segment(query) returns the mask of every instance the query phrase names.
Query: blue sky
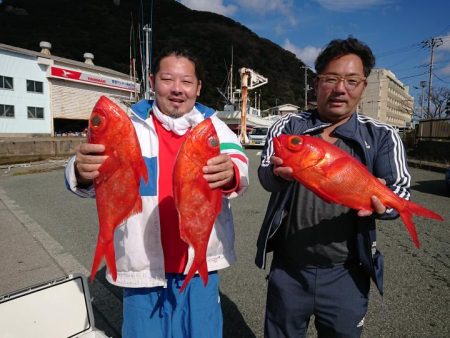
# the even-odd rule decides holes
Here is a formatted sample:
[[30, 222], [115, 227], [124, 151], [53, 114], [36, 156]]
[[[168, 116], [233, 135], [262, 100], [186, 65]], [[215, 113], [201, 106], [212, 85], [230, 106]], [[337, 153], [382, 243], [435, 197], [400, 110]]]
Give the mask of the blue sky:
[[428, 81], [430, 54], [430, 48], [424, 47], [422, 42], [435, 37], [441, 37], [443, 44], [434, 50], [433, 88], [438, 87], [450, 88], [450, 1], [446, 0], [176, 0], [191, 9], [209, 11], [224, 15], [244, 25], [260, 36], [268, 39], [295, 54], [308, 65], [313, 66], [315, 57], [330, 40], [337, 38], [346, 38], [349, 34], [365, 42], [372, 48], [377, 60], [376, 67], [389, 69], [406, 85], [410, 86], [410, 94], [416, 97], [416, 104], [420, 93], [419, 86], [421, 81]]

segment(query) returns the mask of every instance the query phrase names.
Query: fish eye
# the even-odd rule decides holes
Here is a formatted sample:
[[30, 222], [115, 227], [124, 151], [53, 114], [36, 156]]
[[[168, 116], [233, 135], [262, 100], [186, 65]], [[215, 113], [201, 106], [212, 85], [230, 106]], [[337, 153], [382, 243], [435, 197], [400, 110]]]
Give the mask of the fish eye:
[[217, 138], [215, 137], [210, 137], [209, 139], [209, 143], [211, 146], [212, 147], [217, 147], [219, 144], [219, 142]]
[[301, 143], [301, 138], [299, 137], [292, 137], [291, 140], [291, 144], [296, 145], [302, 144]]
[[97, 127], [101, 125], [102, 121], [102, 120], [99, 115], [94, 115], [91, 119], [91, 125], [95, 127]]

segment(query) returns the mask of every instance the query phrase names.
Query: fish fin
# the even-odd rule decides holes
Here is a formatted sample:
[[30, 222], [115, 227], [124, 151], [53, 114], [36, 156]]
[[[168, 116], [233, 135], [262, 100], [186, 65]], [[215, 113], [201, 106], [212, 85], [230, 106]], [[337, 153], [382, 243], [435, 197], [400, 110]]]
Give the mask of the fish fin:
[[141, 172], [141, 176], [144, 180], [145, 184], [148, 184], [149, 175], [148, 173], [148, 169], [144, 160], [141, 162], [141, 166], [140, 168]]
[[180, 289], [180, 293], [182, 293], [186, 287], [189, 282], [198, 270], [199, 274], [201, 277], [205, 286], [207, 285], [208, 279], [208, 271], [207, 266], [206, 259], [201, 259], [203, 260], [199, 262], [194, 259], [194, 261], [182, 285]]
[[195, 260], [194, 260], [186, 277], [180, 289], [180, 293], [182, 293], [186, 287], [189, 282], [195, 274], [197, 270], [197, 265]]
[[436, 220], [442, 221], [444, 220], [442, 216], [422, 206], [410, 201], [407, 201], [407, 207], [410, 211], [412, 213], [419, 216]]
[[418, 238], [415, 225], [412, 218], [413, 214], [408, 210], [405, 210], [400, 213], [400, 216], [406, 227], [412, 238], [414, 243], [417, 248], [420, 248], [420, 244]]
[[135, 204], [134, 204], [133, 208], [126, 217], [125, 219], [121, 220], [122, 221], [118, 224], [121, 224], [126, 221], [125, 220], [134, 215], [142, 212], [142, 198], [138, 193], [136, 200]]
[[99, 239], [97, 244], [93, 263], [91, 271], [90, 282], [92, 283], [99, 268], [100, 264], [102, 261], [103, 257], [105, 257], [106, 263], [114, 281], [117, 279], [117, 271], [116, 269], [115, 256], [113, 240], [105, 243], [101, 243]]
[[120, 161], [118, 157], [115, 153], [115, 152], [107, 158], [99, 168], [98, 170], [100, 174], [98, 178], [101, 181], [107, 181], [119, 168], [120, 170]]
[[91, 271], [90, 282], [92, 283], [95, 277], [96, 273], [97, 272], [101, 262], [104, 255], [105, 248], [103, 247], [106, 246], [98, 241], [95, 252], [94, 260], [92, 266]]
[[201, 277], [203, 281], [205, 287], [207, 285], [208, 281], [208, 271], [206, 259], [205, 258], [198, 266], [198, 270]]
[[148, 184], [148, 168], [147, 168], [145, 160], [142, 158], [142, 160], [138, 161], [137, 166], [134, 166], [133, 164], [133, 169], [135, 174], [139, 181], [142, 179], [144, 180], [145, 184]]
[[117, 272], [115, 256], [114, 243], [115, 242], [111, 241], [106, 244], [106, 255], [105, 253], [106, 263], [108, 268], [111, 274], [114, 281], [116, 281], [117, 277]]

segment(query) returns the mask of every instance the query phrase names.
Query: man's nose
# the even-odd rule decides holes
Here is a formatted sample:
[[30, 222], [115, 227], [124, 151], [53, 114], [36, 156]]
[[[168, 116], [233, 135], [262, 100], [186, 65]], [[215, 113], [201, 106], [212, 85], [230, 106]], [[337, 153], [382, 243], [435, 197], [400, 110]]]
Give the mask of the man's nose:
[[340, 92], [344, 92], [346, 91], [345, 80], [343, 78], [339, 78], [337, 82], [334, 87], [334, 91]]
[[171, 89], [172, 93], [175, 93], [180, 94], [182, 92], [181, 89], [182, 88], [181, 85], [181, 81], [177, 80], [176, 80], [172, 82], [172, 86]]

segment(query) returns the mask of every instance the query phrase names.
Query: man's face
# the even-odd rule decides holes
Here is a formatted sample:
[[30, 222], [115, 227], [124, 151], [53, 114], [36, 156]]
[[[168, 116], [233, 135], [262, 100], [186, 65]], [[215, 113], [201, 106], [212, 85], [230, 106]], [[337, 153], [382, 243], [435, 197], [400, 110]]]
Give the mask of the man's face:
[[356, 54], [348, 54], [331, 61], [316, 80], [315, 85], [317, 100], [318, 111], [321, 118], [326, 121], [335, 122], [348, 118], [356, 111], [356, 107], [362, 95], [367, 84], [364, 75], [362, 60]]
[[162, 113], [174, 118], [178, 118], [191, 111], [194, 106], [196, 99], [200, 94], [201, 86], [201, 81], [198, 80], [195, 71], [195, 66], [193, 62], [184, 57], [168, 56], [161, 60], [159, 70], [152, 79], [153, 88], [155, 88], [156, 100], [156, 104]]

